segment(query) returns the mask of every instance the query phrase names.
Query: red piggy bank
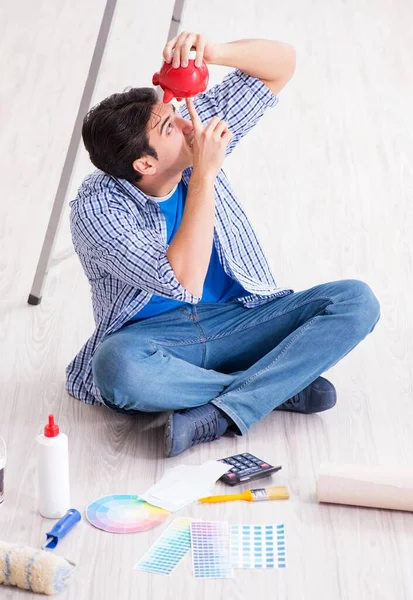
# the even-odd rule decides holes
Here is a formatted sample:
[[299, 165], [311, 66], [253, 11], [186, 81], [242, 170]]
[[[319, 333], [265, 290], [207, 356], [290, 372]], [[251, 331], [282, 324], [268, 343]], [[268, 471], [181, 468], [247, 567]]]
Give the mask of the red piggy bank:
[[153, 85], [158, 85], [164, 90], [163, 103], [169, 103], [174, 97], [179, 101], [185, 98], [194, 96], [206, 90], [208, 84], [209, 76], [208, 69], [204, 61], [200, 67], [195, 67], [195, 52], [191, 52], [189, 56], [188, 67], [183, 67], [173, 68], [171, 63], [164, 63], [160, 71], [154, 74], [152, 80]]

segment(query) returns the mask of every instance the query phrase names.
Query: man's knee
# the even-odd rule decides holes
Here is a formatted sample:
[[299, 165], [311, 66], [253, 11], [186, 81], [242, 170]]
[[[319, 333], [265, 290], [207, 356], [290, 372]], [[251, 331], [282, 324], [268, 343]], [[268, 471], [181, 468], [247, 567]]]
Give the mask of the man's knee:
[[99, 387], [104, 386], [117, 380], [130, 359], [128, 345], [123, 342], [122, 338], [115, 336], [106, 338], [99, 346], [93, 356], [92, 361], [92, 371], [95, 382]]
[[152, 353], [149, 343], [142, 343], [132, 344], [121, 336], [109, 337], [100, 344], [92, 359], [92, 369], [94, 381], [105, 400], [123, 410], [152, 411], [151, 407], [146, 405], [148, 397], [147, 389], [148, 383], [151, 379], [148, 369], [149, 365], [145, 366], [145, 361]]
[[365, 336], [373, 330], [380, 317], [380, 305], [378, 300], [374, 293], [368, 284], [360, 280], [346, 280], [342, 282], [345, 284], [347, 300], [351, 305], [354, 301], [357, 307], [354, 313], [354, 324], [359, 330], [361, 335]]

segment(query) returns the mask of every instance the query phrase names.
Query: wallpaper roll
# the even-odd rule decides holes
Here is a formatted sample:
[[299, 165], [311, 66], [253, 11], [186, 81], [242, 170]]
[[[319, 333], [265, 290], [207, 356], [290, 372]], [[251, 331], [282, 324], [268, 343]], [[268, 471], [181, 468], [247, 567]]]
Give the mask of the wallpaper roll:
[[413, 468], [391, 467], [324, 463], [320, 467], [317, 482], [317, 497], [319, 502], [323, 502], [408, 511], [413, 511]]

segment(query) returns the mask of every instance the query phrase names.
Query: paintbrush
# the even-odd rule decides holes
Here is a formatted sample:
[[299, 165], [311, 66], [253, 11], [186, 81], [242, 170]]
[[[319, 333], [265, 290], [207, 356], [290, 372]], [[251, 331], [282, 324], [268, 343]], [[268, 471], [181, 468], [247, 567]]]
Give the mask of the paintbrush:
[[277, 487], [263, 488], [248, 490], [242, 493], [237, 494], [210, 496], [199, 499], [198, 502], [203, 503], [213, 503], [237, 500], [243, 500], [251, 502], [269, 500], [280, 500], [289, 498], [289, 494], [288, 489], [284, 486], [275, 486]]

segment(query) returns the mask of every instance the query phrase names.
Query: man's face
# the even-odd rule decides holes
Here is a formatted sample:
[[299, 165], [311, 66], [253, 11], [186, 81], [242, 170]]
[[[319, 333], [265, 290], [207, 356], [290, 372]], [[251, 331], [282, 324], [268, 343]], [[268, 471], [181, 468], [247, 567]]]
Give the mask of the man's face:
[[192, 148], [194, 133], [192, 122], [183, 118], [177, 114], [174, 106], [170, 104], [166, 104], [159, 102], [155, 106], [149, 124], [148, 136], [150, 144], [154, 147], [158, 155], [157, 170], [157, 174], [168, 175], [174, 175], [193, 165]]

